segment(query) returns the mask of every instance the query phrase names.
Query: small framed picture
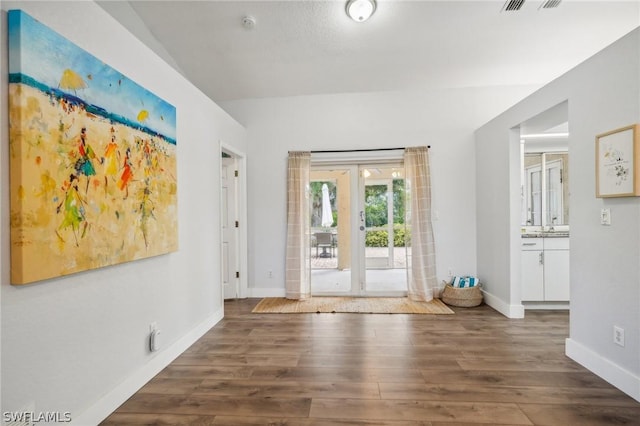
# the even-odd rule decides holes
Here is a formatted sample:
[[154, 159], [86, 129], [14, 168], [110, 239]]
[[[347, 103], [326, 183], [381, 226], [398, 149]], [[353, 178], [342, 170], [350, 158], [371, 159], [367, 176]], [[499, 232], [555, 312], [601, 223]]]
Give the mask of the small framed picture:
[[640, 196], [640, 174], [637, 170], [640, 159], [640, 144], [639, 125], [635, 124], [604, 133], [596, 136], [596, 198]]

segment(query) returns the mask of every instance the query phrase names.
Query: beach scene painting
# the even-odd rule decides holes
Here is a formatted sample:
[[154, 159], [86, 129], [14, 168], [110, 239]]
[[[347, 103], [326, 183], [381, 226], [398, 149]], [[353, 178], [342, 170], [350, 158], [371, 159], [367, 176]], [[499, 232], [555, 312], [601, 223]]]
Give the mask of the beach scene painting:
[[9, 137], [10, 185], [11, 283], [21, 285], [170, 252], [178, 250], [178, 231], [176, 153], [176, 111], [174, 107], [22, 11], [12, 10], [8, 12], [9, 48]]

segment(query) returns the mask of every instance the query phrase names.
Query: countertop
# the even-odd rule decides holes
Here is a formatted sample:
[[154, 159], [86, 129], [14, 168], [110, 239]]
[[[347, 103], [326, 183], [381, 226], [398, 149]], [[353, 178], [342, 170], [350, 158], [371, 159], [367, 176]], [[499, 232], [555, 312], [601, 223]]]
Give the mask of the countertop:
[[525, 233], [521, 234], [522, 239], [523, 238], [565, 238], [569, 237], [569, 232], [561, 231], [557, 232], [549, 232], [529, 233]]

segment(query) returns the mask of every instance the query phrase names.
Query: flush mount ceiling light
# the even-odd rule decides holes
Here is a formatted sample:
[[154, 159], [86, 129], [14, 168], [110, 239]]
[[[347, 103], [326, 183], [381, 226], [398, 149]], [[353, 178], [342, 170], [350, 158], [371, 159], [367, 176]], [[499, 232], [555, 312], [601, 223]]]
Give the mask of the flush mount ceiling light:
[[370, 18], [373, 13], [374, 13], [376, 8], [376, 4], [375, 0], [348, 0], [346, 6], [346, 12], [348, 16], [352, 19], [357, 22], [363, 22]]

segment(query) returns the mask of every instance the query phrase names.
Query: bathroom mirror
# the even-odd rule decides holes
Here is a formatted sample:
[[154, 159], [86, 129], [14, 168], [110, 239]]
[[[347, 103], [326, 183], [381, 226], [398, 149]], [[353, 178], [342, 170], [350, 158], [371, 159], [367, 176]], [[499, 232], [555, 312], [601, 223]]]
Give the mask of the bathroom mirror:
[[525, 153], [523, 157], [522, 168], [522, 226], [538, 226], [553, 227], [557, 225], [569, 225], [569, 209], [568, 152], [560, 152]]

